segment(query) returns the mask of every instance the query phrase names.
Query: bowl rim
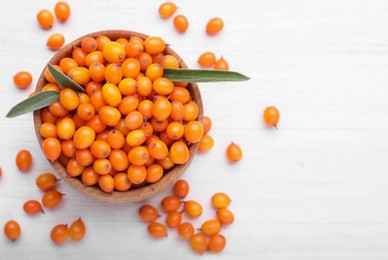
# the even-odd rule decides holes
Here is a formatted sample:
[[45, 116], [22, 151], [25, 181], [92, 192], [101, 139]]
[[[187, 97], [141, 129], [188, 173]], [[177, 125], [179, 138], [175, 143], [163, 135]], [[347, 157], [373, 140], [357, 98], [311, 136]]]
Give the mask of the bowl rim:
[[[176, 182], [180, 178], [191, 163], [200, 143], [189, 144], [189, 160], [184, 164], [180, 165], [176, 165], [165, 173], [161, 180], [155, 183], [136, 188], [132, 188], [125, 192], [115, 191], [111, 193], [106, 193], [96, 186], [88, 186], [84, 185], [79, 177], [71, 177], [67, 172], [65, 166], [61, 164], [58, 159], [54, 162], [49, 161], [52, 165], [57, 175], [69, 185], [83, 194], [98, 200], [113, 203], [125, 203], [136, 202], [148, 199], [165, 190]], [[61, 58], [71, 56], [71, 53], [74, 48], [80, 46], [81, 41], [86, 37], [108, 36], [112, 41], [122, 37], [129, 38], [135, 36], [145, 39], [150, 36], [145, 34], [133, 31], [123, 30], [104, 30], [90, 33], [79, 37], [66, 45], [56, 52], [56, 54], [47, 62], [54, 65], [58, 65]], [[203, 122], [203, 105], [200, 91], [196, 83], [189, 83], [187, 87], [193, 99], [197, 104], [199, 111], [197, 121]], [[40, 147], [42, 148], [43, 137], [40, 133], [40, 128], [42, 124], [41, 115], [42, 108], [33, 112], [33, 118], [35, 131]], [[167, 45], [163, 53], [174, 56], [178, 61], [181, 68], [189, 68], [178, 54]], [[44, 75], [47, 64], [43, 69], [36, 84], [35, 92], [39, 92], [47, 82]]]

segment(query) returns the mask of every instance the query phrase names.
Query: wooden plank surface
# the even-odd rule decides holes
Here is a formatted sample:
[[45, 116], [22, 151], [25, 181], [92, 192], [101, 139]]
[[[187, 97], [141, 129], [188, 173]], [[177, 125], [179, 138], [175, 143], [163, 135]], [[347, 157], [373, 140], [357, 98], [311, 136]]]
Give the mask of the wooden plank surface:
[[[179, 13], [186, 15], [191, 23], [186, 34], [175, 33], [171, 20], [161, 20], [156, 13], [161, 1], [89, 1], [68, 0], [73, 10], [71, 18], [65, 25], [56, 23], [50, 31], [39, 30], [35, 20], [36, 13], [43, 8], [52, 10], [56, 1], [37, 1], [17, 0], [0, 2], [0, 161], [3, 171], [0, 181], [0, 227], [11, 218], [20, 222], [23, 234], [19, 241], [13, 244], [0, 235], [0, 259], [82, 259], [86, 257], [94, 259], [126, 258], [137, 259], [199, 259], [190, 250], [187, 243], [179, 240], [173, 230], [165, 240], [157, 241], [147, 236], [145, 224], [138, 221], [137, 210], [141, 204], [112, 205], [91, 200], [62, 183], [58, 189], [67, 195], [61, 207], [36, 217], [27, 217], [21, 207], [27, 199], [39, 199], [42, 195], [33, 182], [39, 173], [53, 171], [37, 144], [33, 129], [31, 114], [8, 120], [4, 116], [13, 105], [26, 97], [34, 88], [19, 92], [12, 84], [12, 76], [20, 70], [29, 70], [34, 76], [34, 83], [52, 54], [44, 44], [51, 33], [62, 32], [68, 42], [86, 33], [107, 29], [127, 29], [163, 37], [191, 68], [197, 68], [196, 60], [202, 52], [213, 51], [229, 60], [230, 68], [252, 77], [249, 82], [200, 84], [206, 113], [213, 118], [212, 134], [216, 144], [211, 152], [196, 157], [184, 176], [191, 186], [189, 198], [203, 202], [204, 216], [193, 222], [197, 225], [214, 215], [209, 200], [212, 194], [219, 191], [227, 192], [234, 199], [230, 208], [235, 214], [237, 222], [221, 231], [229, 241], [225, 250], [220, 256], [202, 255], [203, 259], [388, 259], [388, 166], [386, 156], [388, 149], [388, 20], [388, 2], [381, 0], [368, 1], [354, 0], [332, 1], [242, 1], [218, 0], [176, 1]], [[84, 241], [56, 246], [49, 240], [49, 231], [57, 223], [69, 223], [80, 217], [84, 218], [88, 231]], [[264, 127], [260, 114], [268, 104], [280, 108], [281, 118], [278, 131]], [[33, 169], [28, 173], [19, 173], [14, 163], [15, 154], [21, 149], [29, 149], [34, 157]], [[238, 143], [244, 151], [244, 159], [235, 166], [225, 161], [225, 148], [232, 141]], [[223, 33], [210, 38], [203, 32], [207, 20], [215, 16], [223, 17], [225, 24]], [[147, 202], [155, 205], [172, 190], [168, 190]]]

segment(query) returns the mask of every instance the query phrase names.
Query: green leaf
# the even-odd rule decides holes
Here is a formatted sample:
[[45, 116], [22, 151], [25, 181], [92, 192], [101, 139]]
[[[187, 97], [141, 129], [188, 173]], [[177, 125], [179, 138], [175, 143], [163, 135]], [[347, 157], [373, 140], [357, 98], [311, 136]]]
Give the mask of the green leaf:
[[10, 110], [6, 116], [6, 117], [11, 118], [37, 110], [47, 106], [58, 100], [59, 98], [60, 93], [57, 91], [51, 90], [47, 90], [49, 91], [45, 91], [39, 92], [28, 98], [24, 100], [16, 105]]
[[177, 69], [171, 68], [164, 68], [163, 77], [170, 79], [171, 81], [180, 82], [214, 82], [237, 81], [245, 81], [251, 79], [244, 75], [237, 72], [220, 70], [211, 70], [189, 69], [185, 69], [181, 68]]
[[55, 67], [48, 63], [48, 65], [47, 63], [48, 69], [52, 76], [59, 85], [64, 88], [69, 88], [77, 92], [85, 92], [84, 88], [83, 88], [78, 84], [71, 79], [60, 71], [55, 68]]

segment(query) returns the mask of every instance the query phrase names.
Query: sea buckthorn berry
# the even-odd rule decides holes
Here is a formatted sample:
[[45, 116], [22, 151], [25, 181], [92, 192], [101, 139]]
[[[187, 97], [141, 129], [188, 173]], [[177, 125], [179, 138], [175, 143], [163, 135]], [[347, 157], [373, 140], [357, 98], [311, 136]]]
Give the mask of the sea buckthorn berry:
[[59, 33], [55, 33], [51, 35], [50, 35], [47, 41], [47, 45], [50, 49], [54, 50], [58, 50], [59, 49], [64, 45], [65, 41], [65, 39], [63, 35]]
[[[102, 91], [103, 90], [98, 90], [93, 93], [92, 94], [90, 98], [90, 102], [93, 107], [94, 107], [97, 112], [101, 109], [100, 108], [106, 105], [107, 105], [107, 103], [104, 98]], [[111, 84], [109, 83], [108, 83], [106, 84]]]
[[85, 58], [85, 65], [90, 68], [92, 65], [93, 64], [97, 62], [103, 64], [105, 64], [105, 59], [103, 55], [102, 51], [94, 51], [89, 53], [88, 53]]
[[217, 218], [220, 222], [221, 224], [226, 225], [232, 224], [234, 221], [234, 217], [233, 213], [229, 210], [225, 208], [224, 208], [217, 210]]
[[150, 36], [144, 41], [145, 51], [151, 55], [155, 55], [163, 52], [165, 48], [166, 45], [163, 39], [159, 37]]
[[165, 158], [166, 159], [161, 160], [157, 160], [157, 163], [162, 166], [162, 167], [164, 170], [168, 170], [174, 167], [175, 165], [175, 164], [171, 159], [170, 155]]
[[21, 71], [17, 73], [13, 76], [13, 81], [16, 86], [20, 89], [25, 89], [29, 87], [31, 83], [33, 78], [32, 77], [31, 73], [30, 73], [26, 71]]
[[51, 28], [54, 21], [54, 18], [52, 13], [48, 10], [44, 9], [44, 10], [39, 11], [37, 15], [37, 20], [41, 28], [45, 29], [49, 29]]
[[163, 131], [159, 133], [160, 140], [164, 142], [167, 146], [171, 146], [174, 142], [174, 140], [170, 139], [167, 135], [166, 131]]
[[[86, 167], [92, 164], [93, 162], [94, 157], [93, 156], [89, 149], [78, 149], [75, 153], [75, 157], [78, 164], [84, 167]], [[79, 176], [82, 173], [84, 169], [80, 172], [77, 171], [77, 174], [75, 175]], [[74, 174], [70, 174], [68, 169], [68, 173], [72, 176], [75, 177]], [[77, 167], [77, 169], [81, 169], [81, 167]], [[68, 167], [70, 166], [68, 162]], [[76, 166], [78, 166], [77, 164]]]
[[64, 88], [60, 93], [60, 101], [63, 107], [68, 110], [70, 111], [75, 109], [78, 107], [79, 103], [79, 98], [78, 96], [72, 89], [68, 88]]
[[60, 22], [64, 22], [67, 21], [70, 16], [71, 12], [70, 6], [65, 2], [61, 1], [62, 2], [57, 2], [55, 6], [54, 11], [56, 17]]
[[119, 171], [126, 171], [129, 165], [128, 155], [124, 151], [116, 149], [117, 150], [112, 150], [109, 156], [109, 160], [111, 163], [113, 169]]
[[171, 17], [173, 15], [177, 8], [175, 4], [171, 2], [163, 2], [159, 7], [159, 14], [161, 18], [165, 19]]
[[59, 100], [49, 105], [49, 109], [51, 113], [60, 118], [62, 118], [66, 116], [69, 112], [66, 108], [64, 108], [62, 104]]
[[67, 226], [67, 224], [58, 224], [51, 230], [50, 237], [52, 241], [56, 244], [63, 244], [67, 239], [69, 235], [69, 230]]
[[151, 124], [153, 128], [153, 130], [157, 132], [161, 132], [165, 130], [167, 128], [168, 124], [168, 119], [165, 119], [161, 121], [158, 121], [154, 116], [151, 120]]
[[203, 119], [204, 135], [208, 133], [211, 129], [212, 125], [212, 121], [210, 117], [206, 116], [204, 116]]
[[273, 106], [269, 106], [264, 110], [263, 115], [264, 120], [265, 124], [269, 127], [275, 127], [277, 130], [277, 126], [280, 116], [279, 110], [275, 107]]
[[50, 173], [42, 173], [44, 174], [40, 174], [36, 179], [36, 184], [40, 190], [45, 191], [51, 190], [54, 189], [58, 181], [54, 175]]
[[131, 148], [128, 154], [128, 158], [129, 160], [133, 165], [140, 166], [145, 164], [149, 158], [149, 153], [147, 149], [145, 147], [141, 146], [139, 146]]
[[54, 208], [59, 205], [62, 200], [62, 198], [63, 194], [55, 190], [50, 190], [45, 193], [42, 198], [42, 203], [44, 207], [49, 208]]
[[170, 55], [165, 55], [162, 59], [162, 60], [161, 64], [163, 68], [179, 68], [179, 66], [180, 66], [178, 61], [174, 56]]
[[139, 103], [139, 99], [137, 95], [130, 95], [123, 98], [118, 107], [119, 110], [122, 115], [127, 115], [137, 109]]
[[[49, 70], [48, 71], [48, 67], [47, 66], [44, 72], [44, 76], [46, 80], [50, 83], [56, 83], [55, 79], [52, 76]], [[62, 72], [62, 68], [61, 67], [57, 65], [53, 65], [53, 67]]]
[[16, 156], [16, 160], [15, 161], [17, 166], [20, 171], [27, 171], [31, 168], [32, 162], [32, 157], [31, 153], [27, 150], [22, 150], [18, 152]]
[[170, 95], [174, 88], [174, 85], [172, 81], [166, 78], [160, 77], [162, 78], [158, 78], [153, 81], [153, 89], [157, 94], [164, 95]]
[[171, 122], [167, 127], [166, 131], [167, 137], [174, 141], [177, 140], [181, 139], [185, 133], [185, 129], [182, 123], [173, 121], [175, 122]]
[[2, 167], [0, 165], [0, 175], [1, 177], [3, 170], [2, 172]]
[[152, 112], [153, 102], [147, 99], [143, 99], [138, 105], [137, 109], [143, 116], [145, 120], [146, 120], [152, 117]]
[[122, 99], [122, 97], [120, 91], [114, 84], [110, 83], [105, 83], [102, 89], [102, 95], [106, 103], [113, 107], [119, 105]]
[[107, 43], [111, 42], [111, 40], [106, 36], [100, 35], [96, 37], [97, 45], [97, 50], [102, 51], [103, 51], [104, 48]]
[[167, 99], [163, 97], [159, 97], [154, 103], [154, 104], [152, 108], [152, 113], [154, 118], [159, 121], [162, 121], [166, 119], [170, 116], [171, 112], [171, 104], [168, 99]]
[[132, 111], [126, 116], [125, 120], [125, 124], [128, 129], [133, 130], [137, 129], [142, 125], [144, 117], [143, 116], [140, 112], [136, 111]]
[[[86, 151], [84, 152], [79, 152], [79, 149], [76, 153], [76, 155], [79, 154], [77, 159], [71, 157], [67, 163], [66, 168], [67, 173], [72, 177], [77, 177], [81, 175], [85, 167], [78, 162], [78, 159], [81, 161], [87, 166], [91, 163], [89, 159], [93, 160], [92, 158], [88, 158], [86, 157], [90, 157], [91, 154], [90, 153], [86, 153], [87, 149], [83, 150], [80, 151]], [[81, 158], [81, 156], [84, 156], [84, 158]]]
[[95, 109], [91, 104], [87, 103], [82, 103], [84, 104], [80, 104], [77, 109], [77, 113], [82, 120], [86, 121], [92, 119], [95, 114]]
[[185, 134], [185, 139], [190, 143], [196, 143], [200, 141], [203, 135], [203, 126], [200, 122], [196, 121], [190, 121], [186, 126], [184, 136]]
[[88, 54], [79, 47], [75, 48], [74, 49], [72, 52], [72, 58], [77, 62], [79, 66], [84, 66], [86, 65], [85, 61]]
[[122, 38], [119, 38], [115, 41], [118, 43], [124, 48], [126, 48], [127, 44], [129, 43], [128, 39], [124, 38], [120, 37]]
[[69, 235], [71, 239], [75, 241], [79, 241], [83, 239], [86, 233], [86, 227], [83, 221], [82, 221], [80, 217], [78, 220], [74, 221], [71, 225], [69, 229]]
[[190, 239], [190, 245], [193, 251], [198, 254], [202, 254], [206, 252], [207, 248], [207, 241], [206, 237], [202, 234], [194, 234]]
[[224, 249], [226, 245], [226, 241], [225, 237], [220, 234], [216, 234], [212, 236], [211, 236], [208, 242], [207, 249], [209, 252], [215, 254], [219, 253]]
[[106, 140], [109, 145], [110, 145], [112, 149], [119, 149], [124, 146], [125, 142], [125, 138], [123, 134], [119, 131], [114, 129], [114, 130], [109, 131], [107, 135], [107, 140]]
[[221, 223], [218, 221], [220, 220], [208, 220], [203, 223], [201, 227], [201, 231], [204, 235], [209, 236], [209, 237], [214, 235], [218, 233], [221, 229]]
[[96, 62], [89, 67], [89, 73], [91, 80], [95, 81], [96, 82], [103, 82], [105, 79], [105, 73], [106, 69], [104, 65], [102, 63]]
[[154, 159], [161, 160], [167, 157], [169, 152], [168, 149], [167, 145], [162, 141], [160, 140], [152, 140], [148, 145], [148, 149], [150, 156], [154, 158]]
[[141, 71], [145, 71], [148, 67], [148, 66], [152, 64], [152, 59], [151, 55], [145, 52], [143, 52], [139, 55], [138, 59], [140, 64], [140, 67]]
[[124, 76], [123, 77], [136, 79], [138, 76], [140, 72], [140, 65], [139, 61], [134, 58], [128, 58], [123, 61], [121, 65], [122, 72]]
[[53, 137], [57, 137], [57, 126], [51, 123], [43, 123], [40, 128], [40, 133], [44, 138]]
[[41, 118], [43, 123], [50, 123], [55, 124], [57, 120], [57, 116], [52, 113], [48, 107], [44, 107], [46, 108], [43, 108], [41, 114]]
[[162, 65], [161, 65], [157, 63], [152, 63], [152, 64], [148, 66], [146, 71], [145, 76], [149, 78], [152, 81], [163, 76], [163, 69]]
[[169, 213], [166, 218], [166, 225], [170, 228], [177, 228], [180, 224], [182, 220], [182, 214], [180, 212], [174, 211]]
[[109, 193], [113, 192], [114, 188], [114, 181], [113, 177], [107, 174], [107, 175], [100, 176], [98, 182], [99, 186], [104, 192]]
[[142, 43], [141, 43], [134, 41], [129, 43], [128, 43], [125, 48], [126, 52], [126, 56], [130, 58], [137, 58], [142, 53], [144, 48]]
[[173, 190], [175, 195], [180, 198], [182, 199], [184, 198], [188, 195], [189, 191], [189, 185], [187, 181], [183, 180], [178, 180], [175, 184]]
[[70, 118], [63, 118], [59, 123], [57, 129], [58, 135], [61, 139], [65, 140], [69, 140], [70, 139], [74, 136], [75, 130], [75, 125], [74, 121]]
[[217, 60], [214, 66], [214, 69], [219, 70], [229, 70], [229, 66], [227, 61], [222, 57], [218, 60]]
[[44, 85], [42, 89], [42, 91], [52, 90], [60, 92], [62, 88], [61, 87], [54, 83], [48, 83]]
[[148, 136], [152, 135], [154, 130], [152, 125], [148, 122], [147, 121], [143, 122], [141, 126], [137, 129], [145, 131], [146, 135]]
[[77, 93], [79, 97], [80, 104], [87, 103], [91, 104], [90, 103], [90, 97], [85, 93]]
[[152, 237], [159, 238], [167, 237], [167, 231], [166, 227], [162, 224], [157, 222], [153, 222], [148, 225], [148, 232]]
[[209, 20], [206, 26], [206, 30], [207, 34], [212, 35], [214, 35], [220, 32], [223, 28], [224, 24], [222, 19], [218, 17], [216, 17]]
[[146, 183], [155, 183], [159, 181], [163, 176], [164, 171], [162, 167], [158, 164], [152, 164], [147, 167]]
[[188, 19], [183, 15], [176, 15], [173, 20], [174, 26], [177, 31], [182, 33], [186, 31], [188, 29], [189, 25]]
[[104, 57], [108, 62], [113, 63], [118, 63], [122, 62], [125, 58], [126, 52], [125, 54], [125, 50], [119, 43], [110, 41], [112, 42], [110, 42], [106, 43], [103, 49], [103, 53]]
[[93, 129], [93, 131], [97, 134], [103, 132], [107, 127], [107, 125], [103, 123], [99, 115], [95, 115], [92, 119], [85, 122], [85, 126], [87, 126]]
[[105, 130], [97, 134], [95, 140], [99, 140], [107, 142], [107, 139], [109, 130]]
[[86, 84], [85, 91], [86, 89], [86, 93], [90, 98], [92, 94], [98, 91], [101, 91], [102, 89], [102, 84], [100, 82], [90, 81]]
[[173, 101], [178, 101], [182, 103], [183, 104], [185, 104], [190, 101], [190, 94], [188, 90], [184, 88], [180, 87], [175, 87], [171, 94], [170, 95], [170, 100]]
[[202, 54], [201, 54], [197, 62], [201, 67], [208, 68], [213, 66], [216, 62], [216, 57], [214, 53], [212, 52], [206, 52]]
[[80, 85], [82, 85], [88, 83], [90, 80], [89, 70], [87, 68], [83, 67], [76, 67], [78, 68], [73, 68], [73, 69], [69, 71], [68, 77]]
[[184, 115], [183, 120], [186, 121], [192, 121], [197, 119], [199, 111], [197, 104], [193, 101], [187, 102], [189, 103], [184, 104]]
[[222, 209], [228, 207], [231, 201], [231, 200], [227, 194], [223, 193], [217, 193], [213, 195], [211, 199], [212, 205], [214, 208], [218, 209]]
[[190, 82], [174, 82], [175, 87], [187, 88], [187, 87], [189, 83]]
[[78, 63], [73, 59], [69, 57], [66, 57], [61, 59], [59, 65], [62, 69], [64, 74], [68, 74], [71, 69], [78, 67]]
[[100, 110], [99, 115], [103, 123], [109, 126], [116, 126], [121, 118], [121, 116], [120, 112], [117, 108], [109, 106], [103, 106]]
[[176, 164], [183, 164], [187, 162], [189, 158], [190, 154], [189, 155], [189, 150], [187, 146], [184, 142], [180, 141], [175, 141], [170, 148], [170, 157], [172, 162]]
[[232, 143], [228, 145], [226, 152], [227, 157], [230, 162], [237, 162], [241, 160], [243, 155], [243, 153], [240, 147], [236, 144], [232, 142]]
[[93, 166], [88, 166], [90, 167], [85, 168], [83, 172], [82, 173], [81, 178], [83, 183], [88, 186], [92, 186], [98, 183], [98, 179], [100, 175], [95, 171], [94, 172]]
[[127, 174], [125, 173], [118, 173], [116, 174], [115, 174], [113, 178], [114, 178], [114, 182], [115, 190], [120, 191], [128, 191], [131, 187], [132, 185], [128, 178]]
[[12, 241], [16, 241], [20, 236], [21, 234], [21, 230], [20, 226], [17, 221], [11, 220], [4, 225], [4, 233], [7, 238]]
[[94, 141], [95, 137], [95, 133], [93, 129], [87, 126], [84, 126], [80, 128], [76, 130], [76, 131], [73, 138], [75, 146], [79, 149], [85, 149], [89, 147]]
[[162, 207], [163, 208], [165, 212], [169, 213], [175, 211], [176, 211], [180, 208], [181, 202], [179, 198], [175, 196], [166, 196], [162, 201], [161, 203]]
[[140, 184], [144, 182], [146, 178], [147, 172], [145, 166], [141, 165], [141, 166], [132, 165], [128, 167], [127, 175], [131, 183], [136, 184]]
[[152, 222], [154, 221], [160, 216], [156, 208], [150, 205], [147, 204], [140, 207], [138, 212], [141, 219], [146, 222]]
[[117, 84], [120, 82], [123, 76], [123, 72], [121, 66], [121, 64], [117, 63], [112, 63], [108, 65], [105, 70], [105, 78], [108, 83]]
[[181, 223], [178, 227], [178, 233], [179, 237], [186, 240], [191, 238], [194, 234], [195, 230], [194, 231], [194, 227], [191, 223], [187, 222], [183, 222], [185, 223]]
[[198, 147], [198, 152], [206, 152], [210, 150], [214, 145], [214, 141], [212, 137], [210, 135], [206, 134], [204, 135], [203, 135], [200, 141], [200, 143]]
[[68, 157], [73, 157], [75, 154], [76, 148], [73, 140], [65, 140], [67, 141], [62, 141], [61, 145], [62, 153]]
[[147, 135], [144, 130], [137, 129], [132, 131], [126, 136], [126, 141], [128, 144], [129, 145], [133, 147], [141, 145], [147, 140]]
[[28, 200], [30, 201], [26, 201], [23, 206], [23, 210], [29, 215], [34, 215], [40, 212], [43, 213], [44, 213], [42, 206], [39, 201], [35, 200]]
[[202, 213], [202, 206], [198, 202], [193, 200], [189, 200], [189, 201], [184, 202], [184, 212], [190, 217], [194, 218], [199, 217]]
[[137, 89], [137, 84], [136, 80], [135, 80], [131, 78], [124, 78], [119, 82], [118, 87], [122, 95], [126, 96], [133, 95], [136, 93]]
[[91, 144], [90, 149], [91, 153], [97, 158], [101, 159], [106, 158], [108, 157], [111, 152], [111, 148], [107, 142], [100, 140], [96, 140]]
[[140, 77], [139, 79], [138, 77], [136, 84], [137, 82], [137, 93], [141, 96], [145, 97], [151, 94], [153, 87], [152, 81], [147, 77]]
[[82, 50], [86, 52], [86, 53], [90, 53], [97, 50], [97, 40], [96, 42], [95, 38], [89, 37], [84, 37], [81, 42], [81, 46]]
[[125, 121], [122, 117], [119, 121], [119, 123], [113, 128], [116, 130], [121, 132], [124, 136], [128, 135], [128, 134], [131, 130], [128, 129], [125, 124]]

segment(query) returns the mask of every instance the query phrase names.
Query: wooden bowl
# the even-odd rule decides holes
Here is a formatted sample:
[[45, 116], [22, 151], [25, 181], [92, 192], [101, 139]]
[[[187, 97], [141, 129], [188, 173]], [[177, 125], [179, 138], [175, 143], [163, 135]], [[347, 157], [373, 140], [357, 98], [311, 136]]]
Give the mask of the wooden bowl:
[[[148, 184], [139, 188], [132, 188], [128, 191], [124, 192], [114, 191], [111, 193], [106, 193], [96, 186], [85, 186], [82, 182], [80, 178], [75, 178], [71, 177], [67, 174], [66, 169], [58, 160], [52, 164], [58, 175], [68, 184], [80, 192], [97, 200], [115, 203], [126, 203], [139, 201], [147, 199], [157, 194], [171, 186], [179, 179], [191, 162], [197, 150], [199, 143], [189, 145], [190, 157], [188, 162], [182, 165], [177, 165], [167, 172], [164, 175], [159, 182], [152, 184]], [[103, 34], [113, 40], [123, 37], [128, 39], [133, 36], [137, 36], [145, 40], [148, 36], [137, 32], [120, 30], [106, 30], [92, 33], [81, 37], [68, 44], [57, 52], [48, 62], [53, 65], [58, 64], [61, 59], [65, 57], [71, 57], [73, 48], [79, 46], [83, 38], [88, 37], [96, 37]], [[193, 83], [189, 83], [187, 87], [192, 96], [193, 100], [197, 103], [199, 110], [199, 115], [197, 120], [203, 122], [203, 107], [201, 95], [197, 84]], [[41, 146], [44, 139], [40, 133], [40, 128], [42, 124], [41, 115], [41, 110], [34, 111], [34, 122], [36, 135]], [[163, 53], [172, 55], [178, 60], [182, 68], [188, 68], [184, 62], [168, 45]], [[37, 83], [35, 91], [39, 92], [47, 82], [44, 76], [44, 68]]]

